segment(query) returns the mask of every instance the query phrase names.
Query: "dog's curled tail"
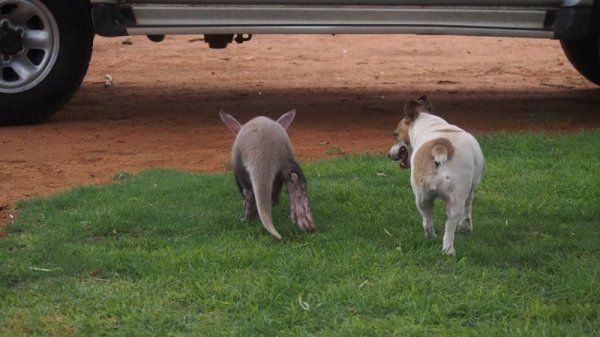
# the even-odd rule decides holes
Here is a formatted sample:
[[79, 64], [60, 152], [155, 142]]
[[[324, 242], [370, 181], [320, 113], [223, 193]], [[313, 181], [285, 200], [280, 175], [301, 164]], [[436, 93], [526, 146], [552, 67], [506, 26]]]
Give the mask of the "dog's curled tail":
[[431, 150], [431, 154], [434, 160], [435, 166], [436, 168], [443, 164], [452, 158], [454, 154], [454, 148], [452, 144], [448, 139], [444, 138], [438, 138], [433, 141], [433, 145]]

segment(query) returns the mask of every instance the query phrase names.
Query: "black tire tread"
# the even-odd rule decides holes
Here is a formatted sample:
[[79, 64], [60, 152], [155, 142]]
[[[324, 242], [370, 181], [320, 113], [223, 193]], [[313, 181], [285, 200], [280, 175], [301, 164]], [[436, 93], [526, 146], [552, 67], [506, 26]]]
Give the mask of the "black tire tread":
[[35, 87], [25, 92], [16, 94], [0, 94], [0, 126], [36, 124], [46, 120], [68, 102], [80, 86], [87, 71], [91, 57], [94, 34], [91, 18], [91, 7], [88, 0], [41, 0], [55, 16], [59, 29], [61, 41], [59, 56], [52, 70], [42, 82]]
[[596, 34], [591, 34], [582, 40], [561, 40], [561, 46], [567, 58], [578, 72], [590, 81], [600, 86], [600, 37]]

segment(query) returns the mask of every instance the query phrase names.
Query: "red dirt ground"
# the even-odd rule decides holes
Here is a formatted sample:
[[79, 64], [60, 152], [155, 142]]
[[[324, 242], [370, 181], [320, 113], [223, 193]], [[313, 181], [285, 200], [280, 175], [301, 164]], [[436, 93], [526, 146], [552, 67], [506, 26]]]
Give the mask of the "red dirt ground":
[[[476, 133], [510, 130], [526, 131], [569, 132], [600, 127], [600, 89], [582, 78], [566, 60], [557, 41], [528, 39], [399, 35], [314, 35], [262, 35], [243, 45], [232, 45], [225, 50], [210, 50], [199, 38], [191, 36], [168, 37], [162, 44], [155, 44], [143, 37], [133, 37], [128, 45], [120, 38], [97, 38], [89, 71], [81, 88], [71, 102], [46, 123], [40, 125], [0, 128], [0, 223], [11, 221], [17, 200], [37, 196], [43, 196], [79, 185], [108, 183], [116, 172], [136, 172], [152, 167], [170, 167], [199, 172], [225, 171], [233, 138], [218, 117], [218, 110], [224, 110], [245, 121], [256, 115], [276, 116], [293, 108], [299, 111], [289, 133], [297, 155], [303, 161], [325, 158], [342, 153], [386, 153], [392, 141], [391, 133], [400, 116], [405, 101], [426, 93], [435, 106], [435, 112], [450, 122]], [[105, 89], [105, 75], [112, 75], [113, 85]]]

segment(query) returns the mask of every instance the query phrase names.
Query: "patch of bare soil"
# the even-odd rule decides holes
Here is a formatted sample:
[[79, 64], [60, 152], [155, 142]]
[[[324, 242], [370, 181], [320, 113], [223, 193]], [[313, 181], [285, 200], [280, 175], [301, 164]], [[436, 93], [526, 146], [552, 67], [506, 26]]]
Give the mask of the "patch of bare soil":
[[[346, 153], [386, 153], [392, 141], [391, 133], [400, 117], [404, 102], [426, 93], [434, 105], [436, 113], [449, 121], [475, 133], [510, 130], [527, 131], [569, 132], [600, 127], [600, 90], [580, 76], [566, 60], [557, 41], [529, 39], [397, 35], [314, 35], [264, 35], [242, 45], [233, 45], [225, 50], [211, 50], [197, 37], [185, 36], [168, 37], [163, 43], [155, 44], [143, 37], [132, 37], [132, 44], [123, 44], [121, 38], [97, 38], [89, 71], [82, 87], [70, 103], [43, 125], [0, 128], [0, 206], [0, 223], [10, 221], [16, 201], [35, 196], [43, 196], [78, 185], [108, 183], [116, 172], [135, 172], [152, 167], [170, 167], [199, 172], [226, 171], [233, 137], [218, 118], [219, 110], [227, 111], [244, 122], [256, 115], [275, 117], [293, 108], [299, 112], [289, 132], [298, 157], [305, 162]], [[105, 88], [105, 74], [113, 78], [112, 86]]]

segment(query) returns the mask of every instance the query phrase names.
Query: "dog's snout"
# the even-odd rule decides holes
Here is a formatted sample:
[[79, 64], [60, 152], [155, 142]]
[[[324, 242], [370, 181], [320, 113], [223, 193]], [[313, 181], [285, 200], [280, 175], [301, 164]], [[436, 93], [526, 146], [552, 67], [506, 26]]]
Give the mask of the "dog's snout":
[[403, 150], [406, 150], [406, 148], [403, 144], [399, 143], [394, 143], [396, 144], [393, 144], [389, 151], [387, 155], [388, 158], [395, 161], [402, 159], [403, 154]]
[[398, 152], [398, 145], [396, 144], [394, 144], [390, 149], [387, 155], [388, 158], [392, 160], [397, 160]]

